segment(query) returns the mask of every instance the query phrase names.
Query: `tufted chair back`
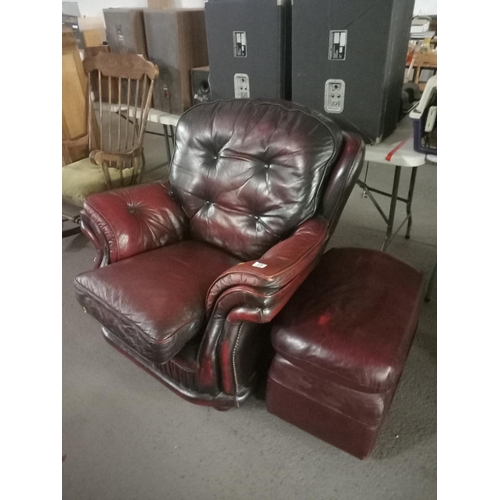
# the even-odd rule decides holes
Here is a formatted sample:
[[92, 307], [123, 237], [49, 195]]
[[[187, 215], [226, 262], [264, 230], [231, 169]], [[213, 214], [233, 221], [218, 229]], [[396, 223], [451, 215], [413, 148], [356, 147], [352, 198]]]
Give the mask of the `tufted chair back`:
[[341, 149], [343, 139], [341, 130], [329, 120], [301, 106], [285, 101], [272, 102], [248, 100], [232, 100], [199, 104], [184, 113], [177, 124], [176, 147], [171, 166], [170, 180], [173, 194], [182, 206], [190, 221], [191, 238], [212, 244], [244, 260], [251, 260], [259, 257], [303, 222], [315, 214], [321, 202], [322, 188]]

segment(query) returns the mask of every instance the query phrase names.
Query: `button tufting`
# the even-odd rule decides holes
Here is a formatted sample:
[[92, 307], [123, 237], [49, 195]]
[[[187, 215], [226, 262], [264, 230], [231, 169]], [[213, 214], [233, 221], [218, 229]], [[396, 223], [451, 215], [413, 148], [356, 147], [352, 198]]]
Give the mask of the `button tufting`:
[[205, 203], [207, 205], [211, 204], [209, 203], [211, 202], [207, 200]]
[[128, 205], [128, 212], [132, 214], [136, 212], [136, 207], [132, 205]]
[[254, 219], [257, 220], [260, 218], [258, 216], [254, 216]]

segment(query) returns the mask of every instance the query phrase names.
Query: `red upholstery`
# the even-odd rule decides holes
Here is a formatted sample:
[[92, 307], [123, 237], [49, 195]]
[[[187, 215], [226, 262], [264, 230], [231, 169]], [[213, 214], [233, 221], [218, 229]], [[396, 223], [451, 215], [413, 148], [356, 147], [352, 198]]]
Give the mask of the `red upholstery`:
[[304, 269], [311, 270], [319, 254], [319, 249], [323, 248], [327, 237], [327, 228], [328, 222], [323, 217], [316, 217], [302, 224], [291, 237], [277, 244], [256, 261], [241, 263], [221, 274], [211, 287], [207, 299], [206, 309], [210, 312], [216, 299], [220, 296], [222, 292], [238, 285], [243, 285], [255, 288], [262, 288], [269, 292], [278, 291], [298, 277]]
[[187, 218], [181, 207], [170, 197], [170, 187], [168, 180], [144, 185], [140, 185], [124, 189], [120, 189], [89, 196], [85, 199], [84, 212], [104, 236], [108, 244], [110, 262], [112, 263], [140, 253], [183, 240], [189, 229]]
[[277, 317], [273, 325], [272, 340], [276, 353], [269, 375], [266, 399], [269, 411], [336, 446], [360, 458], [366, 457], [371, 451], [399, 381], [417, 325], [423, 294], [423, 276], [421, 272], [385, 253], [366, 249], [345, 248], [330, 250]]
[[[238, 405], [251, 393], [264, 355], [269, 323], [283, 307], [318, 262], [362, 166], [364, 146], [357, 136], [344, 133], [330, 120], [293, 103], [234, 100], [196, 105], [183, 115], [178, 124], [170, 181], [122, 189], [88, 197], [82, 215], [82, 228], [97, 247], [99, 269], [81, 275], [76, 281], [78, 301], [103, 325], [106, 339], [182, 396], [198, 403], [224, 408]], [[324, 192], [337, 197], [336, 201], [323, 201]], [[266, 267], [255, 267], [256, 260]]]
[[[332, 250], [324, 256], [319, 267], [292, 300], [275, 325], [273, 344], [277, 352], [298, 366], [305, 367], [308, 371], [358, 390], [370, 392], [384, 392], [393, 386], [400, 376], [405, 360], [401, 353], [406, 353], [417, 325], [420, 306], [418, 298], [422, 284], [421, 273], [415, 269], [387, 254], [376, 251], [349, 248]], [[279, 328], [281, 324], [288, 325], [283, 329]], [[335, 334], [331, 334], [333, 327]]]
[[79, 275], [75, 281], [79, 301], [93, 317], [109, 329], [119, 338], [131, 346], [142, 356], [151, 361], [161, 364], [168, 360], [189, 340], [202, 331], [206, 321], [204, 300], [209, 287], [219, 274], [237, 262], [235, 258], [222, 250], [200, 242], [188, 240], [138, 255], [106, 267]]
[[308, 109], [285, 102], [278, 104], [241, 100], [227, 102], [215, 102], [191, 108], [180, 119], [177, 126], [176, 149], [171, 168], [170, 178], [173, 190], [190, 219], [191, 237], [217, 246], [245, 260], [256, 259], [300, 224], [315, 214], [320, 199], [318, 195], [332, 161], [338, 156], [342, 143], [342, 133], [332, 122], [321, 120]]
[[[258, 264], [266, 264], [265, 268], [254, 267], [255, 261], [243, 263], [225, 271], [213, 284], [207, 297], [207, 311], [211, 312], [211, 317], [202, 342], [199, 355], [199, 382], [205, 387], [211, 387], [217, 374], [221, 374], [224, 384], [223, 390], [228, 394], [233, 394], [237, 387], [238, 371], [235, 359], [237, 346], [243, 344], [249, 336], [256, 340], [255, 332], [260, 330], [256, 325], [270, 322], [277, 315], [310, 272], [320, 257], [327, 238], [327, 221], [320, 216], [303, 223], [291, 237], [279, 243], [258, 260]], [[240, 374], [240, 384], [244, 377]]]

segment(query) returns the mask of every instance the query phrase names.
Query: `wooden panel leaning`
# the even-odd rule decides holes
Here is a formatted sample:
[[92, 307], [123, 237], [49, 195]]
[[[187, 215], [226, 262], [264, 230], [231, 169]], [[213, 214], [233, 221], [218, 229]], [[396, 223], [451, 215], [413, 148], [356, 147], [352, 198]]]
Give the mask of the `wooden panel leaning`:
[[97, 47], [101, 46], [104, 40], [102, 34], [101, 30], [97, 29], [88, 29], [82, 31], [82, 34], [85, 48]]
[[[86, 104], [86, 77], [75, 37], [71, 30], [63, 27], [62, 40], [62, 145], [63, 163], [68, 164], [88, 156], [88, 134]], [[97, 133], [97, 123], [94, 118], [94, 133]]]

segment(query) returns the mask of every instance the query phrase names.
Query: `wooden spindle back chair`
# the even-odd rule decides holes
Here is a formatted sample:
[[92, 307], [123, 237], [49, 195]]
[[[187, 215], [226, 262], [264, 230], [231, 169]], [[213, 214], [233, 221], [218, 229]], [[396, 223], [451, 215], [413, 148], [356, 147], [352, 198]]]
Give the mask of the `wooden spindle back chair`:
[[[83, 63], [84, 69], [88, 77], [87, 106], [89, 134], [88, 134], [90, 157], [91, 162], [102, 167], [107, 190], [117, 186], [112, 183], [109, 168], [115, 168], [119, 171], [120, 187], [125, 184], [124, 169], [133, 169], [128, 183], [132, 184], [140, 181], [144, 165], [143, 144], [148, 115], [152, 99], [154, 82], [158, 75], [158, 67], [141, 56], [134, 54], [119, 54], [101, 52], [95, 56], [85, 59]], [[99, 134], [92, 134], [94, 107], [96, 113], [99, 129]], [[92, 145], [92, 137], [97, 135], [97, 143]], [[91, 85], [92, 81], [97, 82], [97, 89]], [[122, 120], [116, 113], [126, 118]]]
[[[148, 115], [152, 99], [154, 82], [158, 75], [158, 67], [141, 56], [134, 54], [119, 54], [100, 51], [96, 54], [83, 60], [83, 68], [87, 78], [87, 95], [85, 107], [87, 118], [87, 129], [84, 134], [73, 139], [63, 140], [63, 158], [71, 160], [62, 169], [63, 227], [63, 237], [79, 232], [80, 210], [87, 195], [141, 182], [144, 165], [143, 144]], [[64, 231], [64, 221], [74, 223], [78, 226]]]

